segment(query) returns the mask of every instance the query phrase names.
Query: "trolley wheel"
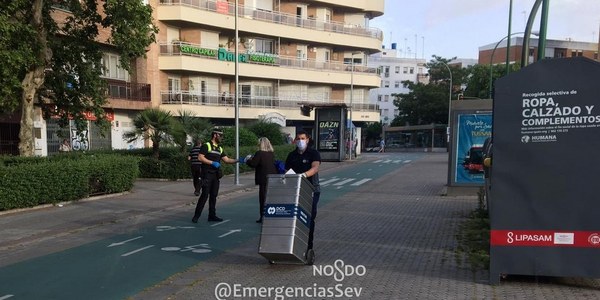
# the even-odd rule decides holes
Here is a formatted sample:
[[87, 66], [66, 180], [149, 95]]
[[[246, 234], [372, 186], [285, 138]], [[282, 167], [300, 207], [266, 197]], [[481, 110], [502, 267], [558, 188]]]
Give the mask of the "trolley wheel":
[[307, 253], [306, 254], [306, 264], [309, 265], [313, 265], [314, 263], [315, 258], [315, 254], [313, 249], [308, 249]]
[[268, 261], [270, 265], [274, 265], [276, 263], [274, 261], [270, 260], [268, 260]]

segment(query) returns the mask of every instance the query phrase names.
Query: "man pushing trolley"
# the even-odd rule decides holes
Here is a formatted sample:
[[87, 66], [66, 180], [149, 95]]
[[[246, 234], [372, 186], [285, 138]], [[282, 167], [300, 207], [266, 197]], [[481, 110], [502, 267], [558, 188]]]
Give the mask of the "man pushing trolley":
[[320, 152], [309, 147], [310, 137], [306, 131], [299, 131], [295, 138], [296, 149], [288, 154], [285, 165], [287, 173], [283, 175], [269, 175], [268, 179], [267, 194], [259, 248], [259, 253], [273, 263], [284, 263], [313, 264], [314, 260], [313, 241], [316, 215], [320, 192], [318, 172], [321, 161]]

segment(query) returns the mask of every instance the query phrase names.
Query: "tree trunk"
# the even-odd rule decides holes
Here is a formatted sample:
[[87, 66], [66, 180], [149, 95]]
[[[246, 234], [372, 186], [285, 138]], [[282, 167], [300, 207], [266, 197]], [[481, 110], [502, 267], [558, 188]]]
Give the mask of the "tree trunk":
[[37, 56], [38, 60], [36, 64], [32, 66], [26, 74], [22, 82], [23, 93], [22, 94], [22, 110], [19, 137], [19, 152], [21, 156], [34, 156], [34, 133], [33, 135], [34, 104], [37, 90], [44, 84], [44, 71], [47, 64], [50, 60], [51, 54], [47, 45], [47, 33], [43, 23], [42, 10], [44, 0], [34, 0], [32, 4], [33, 17], [30, 25], [38, 30], [37, 42], [40, 47]]
[[153, 158], [157, 159], [158, 161], [159, 155], [159, 142], [153, 142], [152, 148], [153, 152]]

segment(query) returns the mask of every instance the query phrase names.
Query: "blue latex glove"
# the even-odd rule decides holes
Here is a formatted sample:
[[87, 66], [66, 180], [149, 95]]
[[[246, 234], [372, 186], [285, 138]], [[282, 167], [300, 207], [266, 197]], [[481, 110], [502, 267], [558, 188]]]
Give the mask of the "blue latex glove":
[[242, 164], [244, 164], [246, 160], [246, 158], [244, 157], [242, 157], [238, 159], [238, 162]]
[[216, 169], [220, 168], [221, 164], [219, 162], [215, 161], [213, 161], [211, 165], [215, 168], [218, 168]]

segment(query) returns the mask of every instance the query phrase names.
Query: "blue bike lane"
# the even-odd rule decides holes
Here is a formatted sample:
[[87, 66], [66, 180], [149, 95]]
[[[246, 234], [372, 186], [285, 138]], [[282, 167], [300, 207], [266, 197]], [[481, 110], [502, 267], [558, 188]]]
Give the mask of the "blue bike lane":
[[[254, 238], [260, 234], [260, 224], [254, 223], [257, 207], [257, 196], [255, 192], [218, 204], [218, 210], [224, 221], [217, 223], [208, 223], [204, 215], [197, 224], [190, 223], [190, 212], [174, 215], [152, 227], [146, 227], [127, 234], [122, 234], [60, 252], [9, 265], [0, 269], [0, 299], [122, 299], [135, 294], [148, 287], [159, 283], [171, 276], [190, 268]], [[423, 154], [398, 154], [384, 159], [353, 164], [327, 172], [321, 172], [322, 192], [319, 208], [333, 201], [342, 200], [346, 194], [419, 158]]]

